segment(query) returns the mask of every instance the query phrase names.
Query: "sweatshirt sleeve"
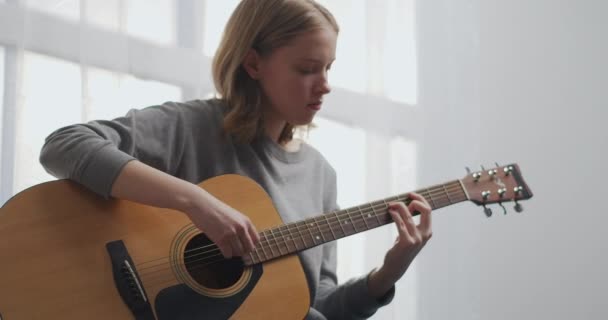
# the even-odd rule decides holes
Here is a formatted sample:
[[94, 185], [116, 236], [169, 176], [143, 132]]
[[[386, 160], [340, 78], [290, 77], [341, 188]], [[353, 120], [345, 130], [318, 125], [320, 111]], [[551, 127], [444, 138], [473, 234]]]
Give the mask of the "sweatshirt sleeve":
[[356, 278], [351, 279], [343, 284], [337, 285], [336, 266], [336, 243], [333, 242], [323, 246], [323, 262], [321, 268], [320, 282], [315, 300], [314, 307], [322, 313], [329, 319], [366, 319], [370, 317], [381, 307], [389, 304], [393, 299], [395, 291], [394, 285], [385, 296], [380, 299], [376, 299], [370, 295], [367, 282], [369, 274]]
[[179, 110], [180, 106], [174, 103], [167, 103], [139, 110], [132, 110], [125, 116], [109, 121], [103, 120], [73, 125], [61, 128], [49, 135], [46, 139], [40, 155], [40, 161], [46, 171], [58, 178], [74, 180], [105, 198], [109, 198], [114, 181], [126, 163], [132, 160], [137, 159], [155, 168], [170, 174], [175, 171], [182, 153], [184, 142], [183, 117]]

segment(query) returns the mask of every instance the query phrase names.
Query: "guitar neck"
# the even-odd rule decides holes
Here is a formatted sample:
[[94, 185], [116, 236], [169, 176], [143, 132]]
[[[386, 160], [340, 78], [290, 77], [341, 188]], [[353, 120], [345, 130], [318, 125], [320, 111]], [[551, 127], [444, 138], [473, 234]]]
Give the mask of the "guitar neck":
[[[392, 202], [403, 202], [409, 205], [410, 201], [407, 193], [395, 196], [354, 207], [336, 211], [293, 223], [286, 224], [266, 230], [260, 233], [260, 241], [258, 245], [244, 260], [246, 265], [256, 264], [298, 252], [342, 238], [382, 226], [394, 222], [387, 210], [388, 204]], [[450, 182], [415, 191], [427, 199], [433, 210], [468, 200], [467, 195], [460, 180], [455, 180]]]

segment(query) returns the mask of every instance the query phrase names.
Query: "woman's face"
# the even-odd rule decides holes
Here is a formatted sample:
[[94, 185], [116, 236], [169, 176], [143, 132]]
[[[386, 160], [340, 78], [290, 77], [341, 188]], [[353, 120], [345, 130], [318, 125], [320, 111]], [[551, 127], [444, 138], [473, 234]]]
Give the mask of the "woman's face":
[[328, 72], [335, 57], [337, 34], [332, 28], [322, 28], [298, 36], [287, 45], [276, 49], [267, 56], [259, 58], [258, 71], [258, 80], [268, 101], [264, 111], [264, 117], [265, 123], [282, 127], [287, 122], [296, 125], [302, 125], [309, 124], [320, 109], [322, 105], [323, 96], [330, 92], [330, 87], [328, 83]]

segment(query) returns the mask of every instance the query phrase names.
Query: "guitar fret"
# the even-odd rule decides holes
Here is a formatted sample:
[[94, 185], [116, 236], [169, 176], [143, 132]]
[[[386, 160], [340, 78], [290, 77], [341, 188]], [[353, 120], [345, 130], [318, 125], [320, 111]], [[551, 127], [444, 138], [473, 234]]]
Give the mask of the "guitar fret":
[[433, 208], [437, 208], [437, 207], [434, 200], [433, 201], [433, 197], [431, 193], [430, 193], [428, 188], [426, 189], [425, 189], [427, 194], [429, 195], [430, 204], [431, 204]]
[[[260, 257], [257, 249], [256, 247], [253, 251], [252, 249], [251, 256], [252, 260], [254, 263], [258, 263], [261, 262], [262, 259]], [[256, 259], [254, 256], [254, 253], [257, 257], [257, 262]]]
[[452, 201], [450, 197], [449, 193], [446, 188], [445, 184], [443, 185], [442, 185], [444, 192], [446, 195], [450, 204], [452, 204]]
[[331, 233], [333, 237], [333, 240], [336, 240], [337, 238], [334, 232], [330, 222], [327, 216], [327, 214], [325, 214], [323, 215], [326, 221]]
[[288, 234], [287, 237], [283, 232], [284, 227], [285, 229], [285, 225], [283, 225], [279, 227], [278, 226], [277, 230], [279, 233], [280, 234], [282, 243], [285, 244], [286, 252], [287, 253], [291, 253], [292, 251], [289, 247], [289, 238]]
[[320, 234], [323, 241], [324, 242], [326, 242], [325, 238], [323, 234], [323, 232], [320, 227], [316, 217], [312, 219], [314, 220], [312, 221], [315, 221], [317, 228], [318, 229]]
[[370, 203], [370, 208], [373, 213], [373, 214], [377, 216], [378, 215], [375, 209], [374, 208], [375, 205], [371, 204]]
[[338, 223], [343, 233], [343, 237], [347, 236], [347, 234], [343, 226], [342, 227], [342, 223], [339, 217], [339, 215], [340, 211], [336, 212], [334, 214], [336, 217], [338, 221]]
[[356, 227], [356, 223], [354, 222], [350, 213], [347, 208], [346, 212], [349, 219], [350, 220], [356, 234], [358, 232]]
[[299, 249], [297, 243], [294, 238], [295, 238], [293, 234], [292, 233], [291, 228], [287, 228], [287, 229], [289, 233], [289, 237], [293, 243], [294, 245], [294, 250], [290, 252], [297, 252]]
[[[265, 240], [266, 244], [266, 245], [270, 251], [270, 255], [267, 255], [265, 250], [266, 259], [269, 260], [275, 257], [273, 249], [269, 239], [267, 231], [263, 231], [265, 232], [262, 232], [263, 238], [262, 240]], [[261, 247], [264, 248], [264, 247], [265, 246]]]
[[270, 233], [272, 236], [276, 245], [277, 245], [277, 250], [279, 251], [279, 255], [277, 257], [282, 255], [281, 248], [276, 236], [275, 235], [272, 229], [269, 229]]
[[[378, 226], [382, 225], [382, 224], [378, 216], [378, 214], [377, 216], [374, 212], [374, 217], [375, 217], [378, 223]], [[388, 208], [388, 204], [386, 200], [382, 200], [385, 206]]]
[[[310, 228], [310, 225], [313, 225], [311, 224], [308, 225], [306, 226], [309, 232], [313, 245], [316, 245], [315, 238]], [[312, 245], [311, 246], [312, 248]]]
[[367, 229], [369, 230], [370, 228], [366, 220], [366, 218], [363, 212], [362, 211], [360, 206], [357, 206], [357, 208], [360, 214]]
[[[260, 249], [264, 256], [263, 260], [268, 260], [268, 256], [265, 251], [264, 249], [265, 245], [262, 242], [262, 235], [260, 235], [260, 242], [259, 246], [256, 249], [256, 251], [259, 251], [258, 248]], [[259, 255], [259, 252], [258, 253]]]
[[[267, 234], [267, 239], [271, 238], [269, 241], [271, 251], [273, 254], [273, 258], [275, 258], [281, 256], [281, 252], [280, 247], [274, 234], [271, 228], [268, 231], [269, 234]], [[273, 247], [274, 246], [276, 246], [276, 250], [278, 251], [278, 255], [277, 253], [275, 256], [274, 251], [272, 251]], [[272, 241], [274, 241], [274, 245], [273, 245]]]
[[[379, 226], [392, 222], [392, 217], [391, 219], [389, 212], [388, 214], [388, 210], [390, 203], [388, 202], [402, 202], [401, 198], [398, 196], [396, 197], [384, 199], [382, 200], [385, 208], [387, 208], [380, 214], [373, 214], [375, 215], [378, 222]], [[379, 220], [381, 216], [385, 221]]]
[[296, 228], [298, 233], [300, 236], [300, 240], [301, 240], [303, 245], [303, 249], [308, 248], [307, 243], [306, 245], [305, 239], [300, 229], [301, 224], [302, 224], [301, 222], [297, 222], [296, 224]]

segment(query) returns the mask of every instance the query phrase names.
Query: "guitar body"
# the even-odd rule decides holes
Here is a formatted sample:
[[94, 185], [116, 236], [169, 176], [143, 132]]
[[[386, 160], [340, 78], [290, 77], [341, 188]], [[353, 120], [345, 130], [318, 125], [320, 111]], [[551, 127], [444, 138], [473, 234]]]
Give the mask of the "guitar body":
[[[73, 182], [62, 180], [42, 184], [23, 191], [7, 202], [0, 210], [0, 316], [2, 320], [25, 319], [136, 319], [124, 299], [137, 299], [137, 292], [145, 292], [145, 298], [137, 303], [140, 311], [148, 306], [147, 318], [174, 319], [304, 319], [310, 307], [309, 289], [298, 256], [292, 255], [249, 267], [239, 264], [240, 259], [225, 260], [228, 264], [204, 264], [200, 269], [188, 267], [189, 252], [212, 245], [208, 239], [194, 227], [185, 214], [172, 210], [155, 208], [121, 200], [105, 200]], [[250, 179], [235, 175], [225, 175], [205, 181], [199, 185], [221, 200], [247, 215], [259, 230], [281, 225], [282, 221], [264, 190]], [[121, 261], [113, 261], [106, 245], [120, 240], [129, 255], [129, 264], [137, 275], [126, 298], [120, 295], [113, 265]], [[220, 252], [209, 252], [202, 257], [209, 261]]]

